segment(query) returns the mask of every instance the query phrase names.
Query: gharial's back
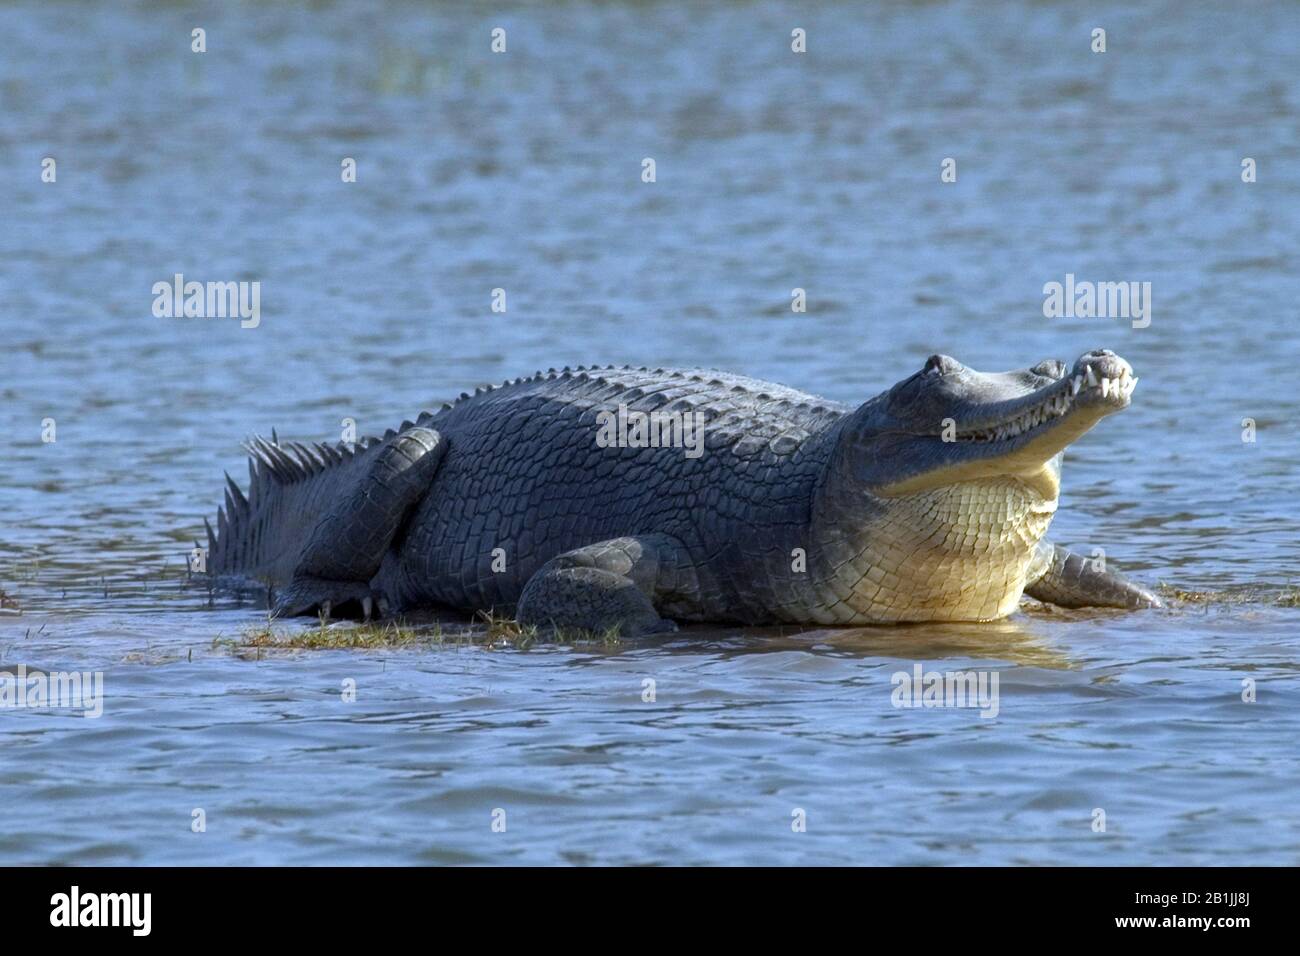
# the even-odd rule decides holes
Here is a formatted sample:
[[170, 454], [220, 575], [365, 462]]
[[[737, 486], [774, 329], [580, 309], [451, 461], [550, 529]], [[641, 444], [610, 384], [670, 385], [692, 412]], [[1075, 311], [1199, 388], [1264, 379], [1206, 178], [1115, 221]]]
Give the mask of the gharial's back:
[[[530, 576], [551, 557], [593, 541], [652, 532], [670, 533], [703, 555], [722, 547], [739, 547], [747, 526], [769, 536], [785, 511], [790, 522], [807, 522], [811, 487], [825, 458], [820, 444], [807, 442], [847, 412], [843, 406], [776, 384], [711, 369], [579, 368], [546, 372], [467, 396], [421, 423], [443, 435], [448, 451], [408, 526], [395, 573], [404, 602], [433, 602], [466, 607], [512, 607]], [[674, 419], [702, 423], [702, 432], [676, 432], [685, 443], [636, 448], [635, 415], [654, 412], [665, 442]]]

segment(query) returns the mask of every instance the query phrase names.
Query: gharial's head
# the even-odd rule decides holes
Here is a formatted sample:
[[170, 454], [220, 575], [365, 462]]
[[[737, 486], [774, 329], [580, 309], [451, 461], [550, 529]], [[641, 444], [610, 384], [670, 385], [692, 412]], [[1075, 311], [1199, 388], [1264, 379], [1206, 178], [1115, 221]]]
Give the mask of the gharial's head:
[[1044, 498], [1055, 499], [1059, 492], [1060, 452], [1107, 415], [1127, 407], [1137, 381], [1128, 362], [1109, 350], [1101, 349], [1082, 354], [1069, 370], [1060, 360], [1046, 360], [1030, 368], [1000, 373], [978, 372], [945, 355], [932, 355], [921, 369], [856, 410], [841, 437], [841, 462], [872, 495], [885, 498], [907, 496], [943, 486], [990, 478], [1013, 477]]

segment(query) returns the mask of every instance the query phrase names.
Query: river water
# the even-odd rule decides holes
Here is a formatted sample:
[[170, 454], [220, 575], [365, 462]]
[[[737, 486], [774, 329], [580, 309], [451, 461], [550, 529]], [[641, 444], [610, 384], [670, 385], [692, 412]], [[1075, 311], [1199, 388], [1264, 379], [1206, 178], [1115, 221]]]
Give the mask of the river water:
[[[0, 708], [0, 863], [427, 863], [1294, 864], [1300, 861], [1300, 653], [1296, 302], [1300, 299], [1300, 13], [1293, 4], [1112, 3], [602, 4], [81, 4], [0, 3], [0, 410], [8, 454], [0, 476], [0, 586], [23, 613], [0, 614], [0, 670], [103, 672], [103, 716], [62, 708]], [[1202, 593], [1144, 613], [1025, 609], [999, 624], [815, 631], [694, 628], [669, 638], [605, 645], [511, 647], [478, 639], [365, 650], [251, 651], [238, 647], [265, 612], [185, 585], [184, 554], [220, 501], [223, 468], [243, 479], [242, 439], [255, 432], [334, 441], [345, 418], [374, 433], [473, 387], [564, 364], [711, 365], [859, 403], [944, 351], [979, 369], [1016, 368], [1105, 346], [1124, 354], [1141, 378], [1133, 404], [1070, 449], [1053, 537], [1153, 584]], [[191, 280], [260, 281], [260, 323], [154, 317], [152, 285], [179, 272]], [[1150, 320], [1044, 317], [1043, 285], [1076, 280], [1151, 282]], [[997, 675], [998, 711], [893, 706], [894, 675], [915, 669]], [[807, 53], [790, 52], [792, 29], [807, 30]], [[806, 289], [807, 313], [791, 312], [792, 289]], [[1090, 51], [1095, 26], [1107, 30], [1107, 52]], [[492, 28], [506, 30], [506, 52], [490, 51]], [[343, 158], [357, 161], [357, 182], [342, 183]], [[957, 182], [939, 181], [945, 158], [956, 160]]]

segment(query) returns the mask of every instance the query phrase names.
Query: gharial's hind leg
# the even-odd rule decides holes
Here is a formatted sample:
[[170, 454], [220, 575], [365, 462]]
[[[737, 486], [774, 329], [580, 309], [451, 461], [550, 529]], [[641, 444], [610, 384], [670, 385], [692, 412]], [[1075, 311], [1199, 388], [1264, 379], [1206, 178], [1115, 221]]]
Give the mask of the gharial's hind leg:
[[694, 599], [698, 586], [687, 552], [680, 542], [668, 535], [657, 534], [611, 539], [561, 554], [547, 562], [526, 583], [515, 613], [520, 624], [599, 633], [615, 629], [623, 637], [675, 631], [677, 625], [660, 615], [660, 610], [686, 606]]
[[368, 620], [375, 602], [368, 584], [378, 571], [383, 558], [402, 522], [427, 490], [448, 445], [434, 429], [412, 426], [387, 440], [361, 479], [340, 490], [337, 498], [320, 519], [311, 534], [288, 586], [279, 594], [273, 611], [277, 617], [320, 612], [326, 616], [353, 602]]
[[1086, 607], [1112, 607], [1133, 609], [1164, 606], [1158, 597], [1147, 589], [1099, 566], [1095, 561], [1043, 540], [1039, 545], [1030, 567], [1029, 576], [1024, 592], [1035, 599], [1067, 608]]

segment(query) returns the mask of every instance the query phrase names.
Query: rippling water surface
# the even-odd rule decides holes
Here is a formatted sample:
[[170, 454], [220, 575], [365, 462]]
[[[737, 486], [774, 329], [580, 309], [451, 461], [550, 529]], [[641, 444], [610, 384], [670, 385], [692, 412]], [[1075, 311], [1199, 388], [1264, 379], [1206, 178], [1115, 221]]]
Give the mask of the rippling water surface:
[[[0, 615], [0, 669], [103, 671], [104, 714], [0, 709], [0, 863], [1298, 863], [1300, 655], [1296, 301], [1300, 301], [1300, 15], [1293, 4], [872, 4], [755, 4], [347, 5], [343, 4], [0, 4], [0, 417], [7, 443], [0, 483], [0, 585], [23, 613]], [[1025, 610], [1000, 624], [803, 632], [706, 629], [622, 645], [510, 647], [458, 640], [388, 650], [260, 652], [233, 649], [265, 612], [184, 586], [184, 552], [220, 499], [223, 469], [243, 473], [239, 441], [255, 430], [316, 441], [338, 437], [341, 418], [377, 432], [467, 389], [551, 366], [605, 362], [721, 366], [857, 403], [913, 371], [934, 350], [984, 369], [1019, 367], [1101, 346], [1120, 351], [1142, 376], [1134, 404], [1070, 450], [1055, 540], [1105, 557], [1142, 580], [1210, 594], [1143, 614]], [[151, 287], [174, 275], [262, 282], [262, 324], [153, 318]], [[1042, 285], [1065, 278], [1152, 282], [1151, 326], [1110, 319], [1044, 319]], [[893, 707], [891, 676], [922, 668], [997, 672], [1000, 712]], [[1108, 29], [1108, 53], [1089, 52], [1092, 27]], [[789, 52], [792, 28], [808, 30], [808, 54]], [[938, 182], [943, 158], [957, 159], [958, 182]], [[358, 182], [340, 182], [341, 158], [357, 159]], [[193, 27], [207, 30], [207, 54], [189, 52]], [[488, 50], [494, 26], [507, 29], [507, 53]], [[790, 313], [794, 287], [807, 289], [808, 313]], [[643, 157], [656, 159], [657, 183], [640, 182]], [[57, 183], [39, 180], [45, 156], [57, 160]], [[508, 290], [506, 314], [488, 308], [496, 287]], [[1242, 158], [1256, 160], [1258, 182], [1241, 182]]]

